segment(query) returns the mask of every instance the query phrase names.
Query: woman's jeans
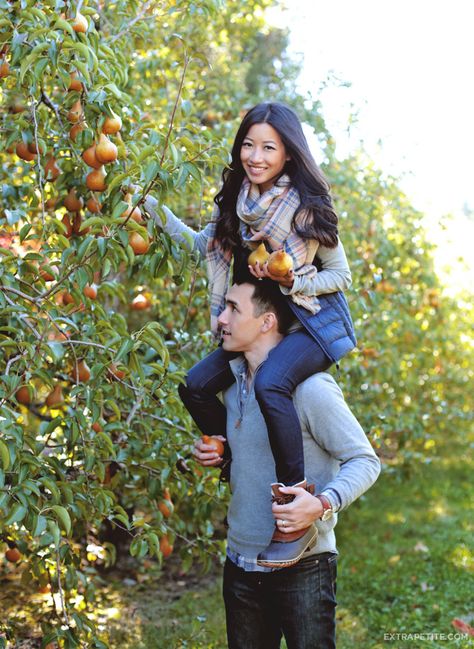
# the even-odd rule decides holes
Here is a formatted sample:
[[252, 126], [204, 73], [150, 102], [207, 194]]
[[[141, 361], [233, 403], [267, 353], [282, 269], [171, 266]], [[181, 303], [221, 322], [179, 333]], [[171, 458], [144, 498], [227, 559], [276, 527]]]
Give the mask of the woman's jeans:
[[335, 649], [335, 626], [337, 555], [330, 553], [323, 553], [305, 558], [292, 567], [270, 572], [246, 572], [227, 558], [224, 570], [223, 595], [225, 604], [228, 645], [229, 649], [279, 649], [282, 635], [286, 638], [288, 649]]
[[[292, 394], [296, 386], [313, 374], [327, 369], [332, 363], [316, 341], [306, 331], [296, 331], [288, 335], [275, 347], [271, 350], [267, 359], [259, 368], [255, 376], [255, 394], [267, 426], [270, 443], [275, 462], [277, 480], [286, 485], [293, 485], [303, 480], [305, 476], [301, 425], [292, 400]], [[240, 354], [227, 352], [220, 347], [191, 369], [187, 376], [186, 385], [180, 385], [179, 390], [181, 398], [197, 425], [204, 434], [226, 436], [226, 410], [216, 394], [227, 389], [235, 380], [228, 361]]]

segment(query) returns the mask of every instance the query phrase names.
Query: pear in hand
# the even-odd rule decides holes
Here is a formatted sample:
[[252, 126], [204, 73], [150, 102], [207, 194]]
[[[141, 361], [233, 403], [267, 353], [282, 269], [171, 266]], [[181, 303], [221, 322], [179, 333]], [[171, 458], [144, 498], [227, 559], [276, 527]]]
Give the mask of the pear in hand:
[[269, 258], [267, 267], [269, 272], [273, 275], [279, 277], [283, 277], [287, 275], [289, 271], [293, 269], [293, 261], [291, 256], [283, 250], [279, 250], [272, 253]]

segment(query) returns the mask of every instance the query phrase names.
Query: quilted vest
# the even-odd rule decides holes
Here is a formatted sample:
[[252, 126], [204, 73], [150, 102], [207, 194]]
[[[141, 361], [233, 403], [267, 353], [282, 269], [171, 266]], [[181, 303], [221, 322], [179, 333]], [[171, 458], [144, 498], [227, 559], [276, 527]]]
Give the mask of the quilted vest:
[[297, 305], [288, 296], [288, 304], [295, 315], [308, 332], [319, 344], [328, 357], [335, 363], [355, 347], [357, 343], [348, 304], [344, 294], [341, 291], [317, 296], [322, 308], [318, 313], [312, 314], [304, 308]]

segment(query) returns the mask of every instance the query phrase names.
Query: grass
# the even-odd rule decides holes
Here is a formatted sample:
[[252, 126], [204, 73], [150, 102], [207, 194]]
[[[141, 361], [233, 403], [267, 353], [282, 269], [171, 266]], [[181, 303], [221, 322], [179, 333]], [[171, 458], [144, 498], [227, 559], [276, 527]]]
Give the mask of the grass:
[[[338, 649], [410, 649], [458, 647], [464, 649], [474, 646], [474, 639], [417, 637], [413, 634], [459, 634], [451, 622], [457, 617], [474, 626], [474, 555], [472, 546], [473, 526], [471, 509], [473, 461], [468, 448], [445, 445], [431, 461], [415, 466], [409, 476], [386, 469], [371, 491], [340, 516], [338, 528], [338, 543], [340, 554], [338, 584]], [[111, 626], [111, 646], [123, 649], [182, 649], [222, 649], [226, 647], [225, 626], [220, 577], [216, 576], [188, 583], [179, 582], [167, 590], [160, 581], [133, 588], [122, 594], [122, 606], [133, 612], [133, 617], [122, 614], [122, 623]], [[384, 634], [412, 634], [404, 637]]]

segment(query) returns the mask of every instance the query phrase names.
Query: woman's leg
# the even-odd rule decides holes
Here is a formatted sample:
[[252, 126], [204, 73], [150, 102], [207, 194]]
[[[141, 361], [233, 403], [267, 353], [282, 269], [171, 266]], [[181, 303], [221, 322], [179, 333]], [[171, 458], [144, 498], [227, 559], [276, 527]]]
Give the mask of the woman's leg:
[[270, 353], [267, 359], [257, 372], [255, 382], [255, 394], [266, 423], [272, 452], [275, 460], [277, 480], [290, 487], [305, 478], [302, 435], [300, 422], [292, 400], [292, 394], [297, 385], [313, 374], [327, 369], [332, 364], [319, 345], [309, 334], [303, 331], [297, 331], [286, 336]]
[[181, 384], [178, 389], [182, 401], [200, 430], [207, 435], [221, 435], [226, 436], [226, 409], [217, 396], [219, 392], [226, 390], [234, 381], [235, 379], [228, 362], [239, 354], [224, 351], [221, 346], [217, 349], [194, 366], [188, 373], [185, 384]]

